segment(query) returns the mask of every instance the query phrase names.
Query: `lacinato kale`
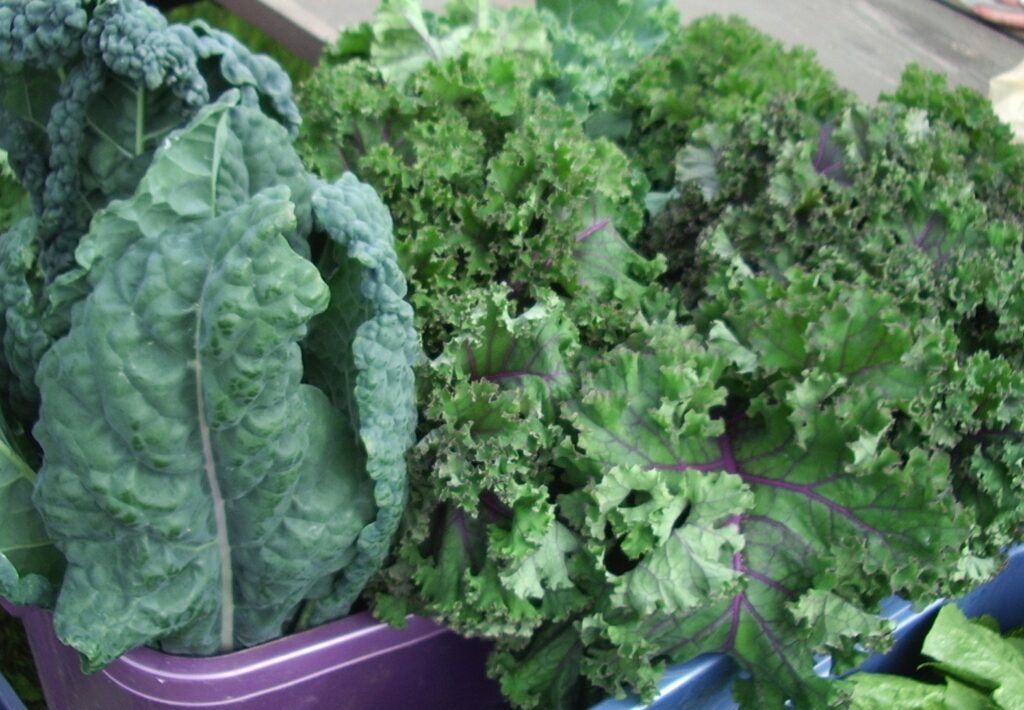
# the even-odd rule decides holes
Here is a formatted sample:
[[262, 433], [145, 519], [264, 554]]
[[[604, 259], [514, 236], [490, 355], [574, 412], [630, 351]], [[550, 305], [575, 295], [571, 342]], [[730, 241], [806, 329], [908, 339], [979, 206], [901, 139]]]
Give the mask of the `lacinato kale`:
[[416, 420], [413, 369], [421, 350], [394, 245], [391, 216], [373, 189], [349, 174], [327, 183], [307, 172], [291, 143], [300, 122], [286, 75], [269, 59], [252, 55], [231, 38], [204, 25], [170, 26], [155, 11], [133, 0], [94, 3], [0, 3], [3, 135], [15, 172], [33, 198], [35, 212], [0, 235], [0, 332], [4, 391], [0, 411], [0, 595], [15, 603], [53, 607], [57, 636], [81, 653], [86, 670], [95, 670], [138, 645], [148, 644], [172, 653], [201, 656], [245, 647], [345, 615], [386, 556], [407, 500], [406, 453], [413, 442]]
[[156, 151], [170, 132], [185, 125], [201, 108], [231, 86], [239, 89], [244, 104], [262, 109], [295, 135], [299, 122], [288, 76], [269, 58], [252, 54], [233, 38], [198, 21], [190, 25], [169, 25], [160, 13], [140, 0], [33, 2], [2, 0], [0, 4], [0, 149], [6, 150], [14, 172], [31, 197], [34, 208], [30, 233], [15, 256], [10, 249], [0, 268], [11, 279], [0, 302], [0, 335], [8, 364], [7, 379], [14, 390], [2, 393], [18, 416], [31, 421], [37, 403], [32, 366], [53, 340], [66, 332], [71, 317], [68, 309], [47, 299], [51, 285], [74, 265], [74, 253], [94, 214], [113, 200], [131, 196]]

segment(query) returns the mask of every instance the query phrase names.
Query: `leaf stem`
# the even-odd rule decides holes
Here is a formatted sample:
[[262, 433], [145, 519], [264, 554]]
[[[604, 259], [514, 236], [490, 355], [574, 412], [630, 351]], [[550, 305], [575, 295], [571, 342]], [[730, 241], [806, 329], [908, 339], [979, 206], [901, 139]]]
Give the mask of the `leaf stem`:
[[234, 607], [232, 553], [229, 538], [224, 496], [218, 480], [210, 429], [206, 416], [200, 343], [202, 307], [202, 298], [197, 306], [195, 330], [194, 349], [195, 358], [194, 365], [196, 404], [206, 476], [212, 500], [221, 570], [221, 599], [220, 648], [221, 652], [232, 651], [234, 644]]
[[135, 141], [135, 156], [139, 156], [143, 154], [145, 147], [145, 88], [143, 85], [136, 94]]

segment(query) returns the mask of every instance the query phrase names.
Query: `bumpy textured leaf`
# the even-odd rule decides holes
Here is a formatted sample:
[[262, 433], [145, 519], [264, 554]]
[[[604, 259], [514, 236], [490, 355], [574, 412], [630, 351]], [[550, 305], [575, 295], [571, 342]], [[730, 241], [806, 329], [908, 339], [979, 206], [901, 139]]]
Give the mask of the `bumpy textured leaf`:
[[[661, 516], [679, 511], [678, 497], [655, 493], [657, 482], [630, 483], [635, 495], [645, 493], [635, 511], [621, 492], [610, 499], [605, 492], [622, 473], [607, 476], [591, 490], [597, 507], [589, 522], [596, 537], [607, 522], [622, 537], [622, 551], [639, 562], [625, 573], [624, 593], [611, 602], [631, 611], [632, 632], [677, 661], [711, 650], [726, 651], [757, 672], [748, 692], [753, 701], [767, 707], [786, 698], [816, 698], [807, 627], [809, 598], [804, 596], [828, 578], [831, 586], [856, 598], [877, 588], [869, 582], [876, 574], [901, 588], [926, 588], [936, 580], [921, 573], [920, 559], [954, 555], [963, 530], [950, 521], [946, 503], [935, 500], [947, 483], [945, 461], [916, 451], [905, 465], [889, 452], [879, 452], [873, 460], [856, 462], [852, 449], [857, 437], [857, 423], [841, 424], [828, 409], [818, 412], [813, 435], [800, 444], [786, 408], [756, 402], [724, 426], [707, 416], [708, 409], [722, 403], [723, 390], [716, 389], [715, 362], [677, 336], [652, 339], [650, 354], [624, 352], [596, 373], [593, 394], [586, 394], [576, 422], [581, 452], [604, 466], [636, 466], [631, 476], [669, 477], [666, 487], [681, 486], [688, 510], [671, 533], [675, 549], [652, 547]], [[716, 495], [701, 495], [686, 478], [700, 473], [724, 477]], [[816, 627], [820, 646], [840, 643], [840, 637]], [[837, 632], [861, 642], [868, 641], [863, 631], [845, 625]], [[605, 614], [610, 625], [623, 627], [623, 619]], [[686, 572], [674, 572], [674, 565], [688, 565]], [[627, 522], [635, 514], [643, 523]], [[732, 479], [733, 493], [724, 487]]]
[[80, 268], [60, 284], [75, 303], [70, 331], [43, 356], [38, 377], [43, 401], [35, 435], [45, 453], [34, 500], [69, 565], [54, 614], [58, 633], [96, 668], [137, 644], [158, 642], [165, 651], [200, 655], [259, 643], [290, 629], [302, 602], [315, 598], [304, 619], [315, 622], [345, 613], [371, 572], [379, 566], [404, 502], [404, 456], [414, 424], [411, 360], [417, 351], [403, 281], [395, 263], [387, 216], [374, 194], [350, 177], [337, 186], [321, 186], [313, 200], [321, 230], [342, 244], [350, 264], [335, 280], [341, 303], [353, 287], [366, 304], [357, 317], [336, 322], [335, 346], [348, 348], [349, 382], [328, 392], [304, 383], [300, 348], [310, 322], [327, 308], [331, 293], [314, 266], [293, 247], [300, 229], [295, 216], [313, 208], [291, 202], [308, 197], [311, 187], [285, 141], [285, 129], [228, 96], [167, 141], [132, 199], [116, 203], [98, 216], [79, 250]]
[[417, 418], [412, 367], [421, 357], [418, 335], [414, 329], [412, 309], [406, 301], [406, 281], [397, 264], [390, 216], [374, 190], [349, 174], [333, 185], [320, 185], [312, 198], [316, 226], [337, 244], [338, 269], [329, 282], [333, 304], [313, 322], [313, 335], [308, 348], [312, 362], [311, 381], [319, 384], [342, 414], [345, 431], [334, 434], [352, 440], [354, 448], [363, 450], [366, 472], [372, 482], [376, 518], [359, 532], [355, 556], [333, 582], [331, 589], [305, 612], [306, 623], [320, 623], [347, 614], [371, 575], [382, 567], [407, 500], [406, 450], [413, 444]]
[[204, 107], [190, 124], [170, 137], [166, 145], [154, 155], [151, 166], [140, 180], [133, 199], [116, 201], [95, 216], [89, 232], [83, 236], [75, 253], [76, 267], [57, 279], [51, 300], [66, 309], [102, 277], [108, 262], [118, 257], [137, 240], [174, 225], [203, 221], [211, 215], [228, 211], [243, 204], [252, 196], [269, 186], [284, 185], [289, 188], [298, 221], [296, 229], [285, 233], [296, 252], [308, 254], [307, 238], [310, 227], [310, 200], [312, 185], [294, 151], [288, 144], [284, 129], [250, 108], [239, 105], [240, 94], [229, 91], [218, 101]]
[[35, 434], [47, 453], [34, 499], [69, 563], [54, 617], [59, 635], [85, 655], [91, 668], [101, 665], [132, 647], [162, 637], [167, 651], [207, 653], [260, 642], [281, 633], [294, 608], [318, 582], [351, 559], [353, 543], [374, 510], [361, 462], [322, 393], [299, 385], [301, 362], [295, 340], [304, 334], [307, 320], [326, 306], [329, 293], [311, 265], [293, 252], [282, 235], [293, 227], [292, 208], [283, 187], [259, 195], [249, 204], [185, 230], [142, 238], [110, 263], [79, 312], [69, 334], [49, 351], [39, 367], [43, 406]]
[[3, 357], [3, 365], [0, 370], [5, 376], [3, 394], [9, 403], [9, 411], [20, 421], [30, 421], [38, 402], [37, 388], [34, 381], [36, 367], [39, 359], [52, 342], [53, 328], [47, 321], [36, 297], [41, 279], [37, 269], [38, 243], [36, 239], [37, 222], [32, 218], [26, 217], [15, 225], [0, 238], [0, 347]]
[[27, 194], [18, 183], [10, 167], [6, 153], [0, 149], [0, 230], [6, 231], [10, 226], [24, 217], [29, 215], [31, 211], [31, 205]]
[[52, 606], [63, 570], [63, 559], [54, 547], [32, 502], [32, 492], [37, 476], [17, 448], [16, 440], [0, 412], [0, 520], [4, 521], [0, 529], [0, 596], [17, 604], [44, 606]]
[[638, 2], [619, 0], [538, 0], [537, 9], [551, 13], [546, 22], [556, 60], [560, 66], [560, 75], [556, 83], [556, 91], [583, 103], [582, 109], [601, 106], [611, 87], [643, 57], [651, 53], [679, 24], [679, 16], [673, 5], [665, 0], [642, 0]]
[[299, 123], [287, 75], [268, 58], [257, 58], [235, 40], [198, 22], [194, 27], [169, 26], [160, 13], [139, 0], [124, 0], [94, 6], [80, 1], [59, 3], [41, 16], [36, 5], [5, 1], [0, 7], [6, 16], [7, 42], [0, 44], [0, 60], [4, 65], [0, 108], [7, 117], [0, 132], [0, 144], [11, 153], [13, 167], [33, 194], [39, 208], [40, 260], [49, 280], [60, 274], [70, 264], [77, 239], [85, 232], [91, 213], [113, 199], [130, 196], [150, 161], [154, 150], [170, 131], [186, 123], [217, 92], [237, 86], [247, 104], [257, 108], [263, 99], [268, 110], [294, 131]]
[[[0, 1], [0, 149], [5, 150], [13, 173], [32, 201], [17, 203], [18, 217], [25, 209], [33, 213], [32, 234], [15, 235], [23, 256], [32, 253], [32, 261], [13, 273], [13, 283], [29, 285], [15, 299], [1, 302], [0, 321], [7, 320], [7, 357], [16, 349], [19, 360], [7, 362], [1, 369], [12, 371], [16, 378], [9, 411], [28, 429], [35, 419], [38, 396], [33, 383], [34, 369], [42, 352], [68, 329], [71, 299], [50, 300], [54, 282], [76, 268], [75, 251], [95, 212], [115, 200], [131, 196], [158, 148], [172, 131], [182, 127], [223, 90], [237, 89], [243, 103], [276, 119], [293, 137], [300, 122], [287, 76], [270, 59], [255, 56], [230, 37], [199, 22], [190, 27], [169, 25], [160, 13], [140, 0], [96, 3], [76, 0], [42, 3]], [[0, 203], [0, 224], [16, 207], [11, 200], [22, 191], [5, 191]], [[16, 347], [9, 344], [12, 337], [20, 339]], [[309, 222], [300, 215], [300, 229]], [[276, 152], [289, 146], [283, 140]]]
[[370, 54], [385, 81], [401, 84], [427, 64], [458, 56], [464, 52], [490, 54], [544, 52], [547, 48], [547, 40], [543, 26], [533, 13], [521, 10], [500, 11], [491, 7], [489, 0], [463, 0], [451, 6], [449, 14], [439, 17], [423, 10], [422, 0], [383, 0], [373, 23], [374, 43]]
[[310, 64], [264, 32], [244, 19], [212, 0], [197, 0], [197, 2], [172, 7], [164, 13], [170, 22], [183, 24], [199, 20], [225, 32], [243, 44], [255, 54], [261, 54], [269, 56], [287, 72], [293, 84], [297, 85], [309, 75], [313, 68]]
[[[613, 144], [588, 140], [572, 113], [532, 90], [548, 73], [551, 65], [537, 58], [473, 54], [424, 66], [402, 91], [380, 79], [378, 67], [355, 60], [316, 71], [302, 100], [307, 120], [300, 141], [303, 156], [329, 179], [348, 169], [377, 189], [394, 214], [400, 258], [410, 281], [412, 302], [417, 312], [434, 314], [429, 320], [419, 319], [427, 354], [437, 356], [463, 317], [458, 301], [467, 288], [488, 288], [497, 276], [524, 305], [548, 288], [584, 293], [570, 301], [587, 339], [631, 330], [638, 306], [657, 311], [661, 302], [650, 297], [649, 288], [661, 262], [642, 258], [629, 245], [642, 223], [641, 199], [646, 187]], [[622, 298], [621, 314], [610, 310]], [[588, 305], [601, 303], [605, 313]]]
[[[211, 199], [221, 211], [235, 207], [265, 187], [283, 183], [291, 189], [298, 223], [287, 239], [298, 252], [308, 254], [311, 182], [288, 140], [284, 129], [247, 106], [232, 109], [239, 101], [238, 92], [229, 92], [219, 101], [201, 109], [194, 122], [174, 136], [174, 143], [187, 149], [158, 150], [153, 157], [152, 167], [139, 181], [139, 198], [114, 202], [95, 216], [96, 225], [79, 241], [73, 266], [55, 279], [41, 300], [43, 277], [38, 268], [38, 231], [32, 219], [18, 225], [0, 247], [0, 256], [6, 274], [2, 304], [8, 327], [3, 331], [5, 355], [17, 388], [11, 395], [15, 413], [30, 420], [38, 399], [34, 379], [36, 364], [55, 339], [68, 331], [72, 306], [82, 298], [103, 272], [104, 262], [120, 254], [140, 236], [173, 224], [205, 219], [212, 209]], [[209, 162], [197, 157], [211, 154]]]

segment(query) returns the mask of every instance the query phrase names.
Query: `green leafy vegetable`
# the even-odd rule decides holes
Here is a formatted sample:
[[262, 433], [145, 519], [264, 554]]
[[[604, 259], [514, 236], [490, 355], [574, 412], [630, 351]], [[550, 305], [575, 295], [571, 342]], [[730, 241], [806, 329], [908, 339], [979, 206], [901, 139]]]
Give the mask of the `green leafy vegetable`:
[[[832, 498], [829, 485], [808, 485], [812, 499], [848, 520], [860, 519], [857, 496], [868, 495], [873, 505], [894, 496], [883, 508], [903, 521], [925, 512], [931, 520], [894, 531], [908, 547], [896, 558], [890, 545], [862, 554], [874, 565], [846, 575], [842, 539], [869, 545], [880, 527], [869, 523], [859, 536], [813, 527], [830, 542], [828, 567], [807, 580], [797, 603], [778, 597], [783, 616], [756, 605], [759, 633], [734, 639], [720, 631], [728, 613], [693, 616], [691, 655], [713, 649], [728, 651], [753, 672], [752, 682], [736, 689], [750, 707], [772, 706], [787, 698], [818, 705], [808, 666], [772, 660], [795, 657], [787, 637], [850, 668], [859, 658], [858, 647], [883, 642], [882, 630], [871, 619], [873, 589], [912, 587], [918, 599], [931, 596], [917, 581], [956, 588], [988, 576], [1000, 548], [1019, 539], [1024, 523], [1018, 506], [1023, 482], [1011, 460], [1020, 453], [1020, 332], [1017, 321], [1021, 244], [1011, 195], [1002, 193], [998, 173], [982, 167], [989, 161], [1012, 171], [1021, 154], [999, 130], [987, 134], [978, 127], [993, 124], [990, 108], [911, 69], [901, 89], [874, 108], [858, 106], [844, 98], [828, 114], [809, 88], [733, 105], [736, 113], [709, 107], [676, 155], [674, 189], [647, 201], [654, 216], [644, 235], [647, 251], [668, 257], [665, 284], [673, 286], [685, 312], [736, 372], [727, 377], [726, 413], [740, 401], [758, 402], [757, 411], [784, 413], [796, 445], [810, 463], [828, 460], [818, 445], [824, 435], [842, 446], [856, 484]], [[788, 570], [782, 563], [797, 545], [750, 524], [743, 577], [787, 591], [806, 557]], [[775, 534], [795, 527], [781, 513], [784, 495], [769, 508]], [[738, 472], [762, 496], [771, 475], [746, 473], [741, 453]], [[760, 569], [750, 539], [769, 549], [773, 567]], [[958, 501], [956, 507], [929, 511], [928, 496]], [[958, 533], [968, 543], [958, 560], [952, 542]], [[767, 654], [740, 643], [751, 638], [767, 643]], [[949, 691], [969, 702], [970, 691], [957, 686]], [[895, 464], [904, 482], [890, 489]], [[788, 636], [784, 625], [796, 621], [799, 635]], [[796, 495], [800, 486], [785, 485], [780, 489]], [[906, 534], [912, 530], [922, 535], [915, 544]]]
[[[669, 258], [669, 274], [678, 279], [684, 302], [697, 306], [698, 320], [735, 319], [745, 308], [720, 274], [727, 268], [787, 281], [786, 271], [796, 264], [842, 284], [874, 283], [911, 324], [923, 358], [927, 342], [943, 343], [933, 386], [887, 377], [886, 387], [918, 388], [912, 407], [917, 424], [908, 432], [902, 424], [888, 436], [916, 437], [922, 446], [951, 452], [956, 495], [976, 510], [980, 525], [972, 536], [972, 551], [984, 558], [1018, 539], [1024, 522], [1014, 501], [1024, 485], [1010, 461], [1019, 452], [1020, 412], [1019, 344], [1020, 238], [1016, 225], [996, 217], [1005, 205], [1002, 197], [986, 198], [981, 179], [970, 180], [971, 160], [962, 156], [963, 134], [954, 126], [914, 108], [887, 103], [876, 107], [850, 107], [835, 122], [818, 123], [790, 105], [754, 110], [724, 131], [728, 138], [712, 160], [715, 190], [704, 197], [708, 174], [680, 173], [676, 194], [646, 232], [649, 248], [663, 250]], [[799, 363], [801, 335], [789, 331], [790, 350]], [[788, 330], [781, 321], [771, 329], [776, 341]], [[702, 146], [700, 137], [680, 154], [691, 155]]]
[[[545, 95], [534, 95], [533, 86], [553, 71], [550, 60], [471, 53], [426, 65], [401, 87], [383, 80], [381, 68], [361, 58], [323, 66], [304, 88], [302, 103], [306, 120], [300, 139], [302, 154], [323, 176], [334, 177], [349, 169], [376, 188], [394, 213], [400, 260], [412, 286], [411, 300], [417, 312], [432, 316], [419, 322], [428, 354], [437, 355], [465, 317], [461, 302], [467, 289], [487, 287], [498, 277], [525, 306], [544, 288], [588, 294], [569, 302], [580, 304], [576, 317], [583, 327], [592, 322], [586, 337], [605, 337], [606, 319], [628, 330], [635, 310], [648, 301], [648, 284], [661, 270], [660, 260], [643, 260], [627, 245], [644, 220], [640, 202], [647, 186], [610, 142], [589, 140], [573, 114]], [[630, 305], [619, 315], [598, 313], [584, 303], [616, 304], [621, 295]]]
[[851, 697], [850, 707], [864, 709], [888, 707], [913, 708], [993, 708], [1012, 710], [1024, 707], [1024, 649], [1015, 636], [1002, 637], [983, 620], [969, 621], [954, 604], [942, 607], [924, 642], [921, 654], [932, 660], [922, 667], [928, 678], [923, 680], [866, 673], [856, 674], [841, 684]]
[[[36, 475], [36, 451], [18, 427], [23, 418], [5, 419], [0, 444], [0, 498], [6, 511], [0, 531], [0, 593], [18, 603], [55, 604], [55, 626], [61, 639], [81, 652], [87, 669], [97, 669], [131, 648], [150, 642], [171, 653], [206, 654], [257, 644], [293, 629], [345, 615], [386, 554], [405, 503], [405, 455], [416, 424], [411, 366], [420, 353], [403, 277], [397, 266], [389, 215], [372, 189], [348, 175], [332, 185], [307, 175], [289, 142], [287, 130], [234, 90], [199, 110], [192, 122], [163, 139], [129, 199], [115, 200], [96, 213], [75, 251], [75, 264], [52, 281], [44, 313], [25, 274], [35, 274], [39, 244], [35, 219], [24, 219], [0, 241], [5, 310], [4, 361], [39, 386], [41, 407], [32, 435], [43, 455]], [[63, 338], [32, 340], [31, 321], [43, 321], [70, 313]]]
[[18, 440], [8, 428], [3, 417], [0, 417], [0, 511], [4, 522], [0, 530], [0, 595], [16, 604], [51, 606], [63, 571], [64, 561], [53, 545], [40, 517], [32, 502], [32, 492], [37, 476], [17, 447]]
[[10, 167], [31, 197], [34, 214], [15, 237], [20, 246], [14, 261], [6, 258], [0, 269], [19, 290], [0, 299], [0, 328], [8, 360], [12, 350], [32, 354], [9, 364], [11, 411], [28, 427], [34, 418], [37, 401], [32, 371], [43, 349], [66, 332], [71, 316], [66, 304], [49, 301], [50, 286], [75, 266], [75, 251], [94, 214], [115, 199], [130, 197], [163, 140], [224, 90], [235, 86], [246, 105], [263, 109], [295, 134], [299, 121], [287, 75], [269, 58], [252, 54], [233, 38], [198, 21], [191, 26], [169, 25], [157, 11], [138, 0], [94, 3], [71, 0], [49, 3], [2, 0], [0, 12], [0, 149], [7, 150]]
[[394, 212], [398, 245], [429, 359], [421, 371], [421, 437], [414, 450], [410, 498], [395, 558], [374, 584], [376, 612], [397, 624], [411, 611], [439, 617], [461, 632], [496, 640], [489, 666], [511, 701], [522, 707], [585, 707], [606, 694], [651, 697], [661, 667], [710, 651], [725, 651], [751, 673], [735, 690], [749, 707], [820, 706], [831, 689], [813, 670], [815, 654], [830, 654], [837, 669], [848, 669], [888, 643], [889, 626], [874, 616], [881, 600], [895, 591], [920, 600], [957, 593], [994, 572], [994, 551], [1019, 531], [1020, 478], [1010, 463], [1019, 453], [1017, 283], [1019, 232], [993, 205], [996, 178], [964, 156], [972, 144], [1012, 155], [964, 131], [977, 107], [930, 111], [896, 101], [860, 108], [805, 51], [787, 51], [738, 20], [706, 19], [679, 30], [664, 3], [549, 3], [538, 6], [548, 40], [510, 58], [473, 43], [503, 16], [479, 3], [454, 3], [444, 16], [423, 13], [418, 3], [388, 3], [374, 25], [348, 31], [303, 90], [302, 154], [326, 177], [350, 170], [379, 190]]
[[785, 50], [781, 43], [762, 33], [738, 17], [707, 16], [673, 29], [652, 53], [631, 64], [627, 73], [616, 83], [604, 109], [589, 118], [589, 127], [596, 135], [612, 135], [644, 170], [657, 190], [671, 187], [673, 176], [673, 158], [696, 130], [708, 124], [731, 122], [755, 108], [781, 99], [824, 121], [851, 101], [851, 95], [840, 88], [833, 77], [806, 49]]
[[202, 20], [211, 26], [232, 36], [254, 53], [267, 54], [287, 72], [293, 83], [304, 80], [312, 70], [311, 64], [304, 61], [260, 30], [211, 0], [202, 0], [177, 6], [165, 14], [169, 22], [186, 24], [198, 20]]
[[555, 59], [560, 68], [559, 77], [552, 83], [563, 100], [575, 101], [585, 113], [603, 105], [615, 84], [631, 71], [638, 60], [652, 53], [679, 25], [679, 14], [672, 5], [661, 0], [641, 0], [637, 2], [623, 2], [619, 0], [538, 0], [537, 7], [541, 12], [550, 36]]
[[16, 177], [10, 167], [6, 152], [0, 149], [0, 229], [5, 231], [13, 224], [28, 214], [31, 210], [27, 195], [18, 183]]

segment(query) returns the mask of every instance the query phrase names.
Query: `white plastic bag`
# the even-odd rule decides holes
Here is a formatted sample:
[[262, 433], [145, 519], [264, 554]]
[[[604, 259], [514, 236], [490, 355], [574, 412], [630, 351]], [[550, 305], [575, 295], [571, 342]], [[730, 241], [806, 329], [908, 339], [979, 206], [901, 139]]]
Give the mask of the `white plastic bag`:
[[1014, 133], [1016, 142], [1024, 142], [1024, 61], [1014, 68], [990, 80], [989, 95], [996, 114], [1002, 121], [1010, 126]]

